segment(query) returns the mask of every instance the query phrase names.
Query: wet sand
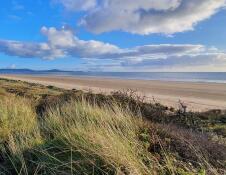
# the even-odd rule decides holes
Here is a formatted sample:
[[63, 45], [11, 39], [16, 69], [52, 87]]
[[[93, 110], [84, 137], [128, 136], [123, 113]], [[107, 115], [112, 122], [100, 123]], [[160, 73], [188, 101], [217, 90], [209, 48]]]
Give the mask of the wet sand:
[[188, 106], [189, 110], [198, 111], [203, 111], [211, 109], [226, 109], [226, 84], [216, 83], [203, 83], [185, 82], [163, 81], [141, 80], [127, 80], [107, 78], [85, 77], [57, 76], [53, 76], [19, 75], [0, 75], [1, 78], [5, 78], [43, 84], [44, 85], [52, 85], [60, 88], [71, 89], [80, 89], [86, 91], [91, 90], [96, 93], [102, 92], [103, 93], [110, 93], [111, 91], [132, 89], [145, 96], [147, 100], [153, 100], [161, 103], [168, 106], [177, 107], [179, 106], [179, 100], [184, 103]]

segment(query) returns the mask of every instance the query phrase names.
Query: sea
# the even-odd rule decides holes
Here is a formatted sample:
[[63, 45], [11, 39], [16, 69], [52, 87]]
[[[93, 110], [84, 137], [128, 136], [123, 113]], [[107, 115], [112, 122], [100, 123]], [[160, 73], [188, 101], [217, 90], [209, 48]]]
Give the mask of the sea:
[[0, 74], [18, 74], [39, 75], [53, 75], [64, 76], [95, 77], [109, 78], [126, 79], [148, 80], [174, 81], [179, 81], [198, 82], [209, 82], [222, 83], [226, 83], [226, 72], [95, 72], [71, 71], [49, 70], [45, 71], [23, 70], [1, 70], [0, 68]]

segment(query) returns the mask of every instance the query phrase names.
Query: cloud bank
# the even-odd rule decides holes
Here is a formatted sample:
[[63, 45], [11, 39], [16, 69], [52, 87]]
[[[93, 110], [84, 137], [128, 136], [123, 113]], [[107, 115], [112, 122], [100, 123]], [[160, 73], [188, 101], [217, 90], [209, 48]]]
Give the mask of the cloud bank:
[[123, 49], [111, 44], [93, 40], [86, 41], [78, 38], [71, 30], [64, 28], [58, 30], [52, 26], [51, 28], [42, 27], [41, 32], [46, 38], [46, 42], [28, 42], [5, 40], [0, 40], [0, 52], [8, 55], [26, 58], [33, 58], [52, 59], [69, 57], [86, 59], [87, 65], [94, 66], [100, 66], [104, 63], [106, 67], [119, 67], [141, 69], [139, 70], [145, 69], [146, 70], [151, 69], [173, 67], [200, 66], [210, 65], [219, 66], [226, 65], [226, 53], [215, 48], [209, 48], [202, 45], [180, 44], [171, 44], [149, 45], [139, 46], [132, 48]]
[[62, 4], [66, 9], [72, 11], [86, 11], [84, 16], [79, 23], [90, 31], [97, 34], [111, 31], [120, 30], [132, 33], [144, 35], [158, 33], [169, 35], [179, 32], [185, 32], [183, 31], [193, 30], [195, 25], [204, 20], [209, 18], [216, 13], [221, 9], [225, 7], [226, 1], [224, 0], [98, 0], [54, 0]]

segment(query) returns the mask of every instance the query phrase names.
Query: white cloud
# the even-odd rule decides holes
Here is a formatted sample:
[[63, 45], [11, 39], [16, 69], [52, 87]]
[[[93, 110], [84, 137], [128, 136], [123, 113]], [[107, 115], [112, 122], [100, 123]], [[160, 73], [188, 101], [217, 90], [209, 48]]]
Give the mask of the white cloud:
[[45, 58], [46, 55], [49, 55], [50, 49], [48, 48], [46, 48], [46, 44], [44, 43], [31, 43], [15, 41], [5, 40], [0, 40], [0, 52], [4, 53], [8, 55], [22, 57], [30, 58], [34, 57]]
[[[101, 0], [98, 4], [91, 1], [84, 0], [82, 1], [71, 1], [79, 3], [74, 6], [71, 2], [71, 6], [67, 7], [67, 5], [70, 0], [58, 0], [67, 8], [75, 8], [76, 11], [81, 10], [87, 10], [86, 14], [81, 20], [80, 24], [85, 27], [90, 31], [95, 33], [99, 33], [112, 31], [117, 30], [122, 30], [127, 32], [145, 35], [155, 33], [160, 33], [168, 35], [173, 34], [178, 32], [182, 32], [192, 30], [196, 24], [210, 17], [215, 14], [219, 10], [226, 6], [226, 0], [157, 0]], [[89, 2], [93, 2], [92, 8], [84, 8], [83, 6]]]
[[128, 49], [124, 49], [123, 51], [116, 53], [107, 55], [109, 56], [107, 57], [118, 58], [133, 58], [137, 59], [150, 58], [154, 58], [159, 57], [164, 58], [173, 55], [181, 55], [192, 53], [199, 53], [205, 50], [205, 47], [202, 45], [181, 44], [180, 44], [161, 44], [157, 45], [150, 45], [138, 46], [134, 48]]
[[159, 69], [164, 68], [180, 67], [180, 68], [184, 67], [193, 66], [193, 67], [210, 65], [215, 67], [225, 65], [226, 68], [226, 53], [217, 49], [218, 48], [212, 47], [208, 48], [203, 45], [181, 44], [169, 44], [149, 45], [139, 46], [132, 48], [127, 48], [123, 49], [111, 44], [93, 40], [86, 41], [80, 39], [74, 35], [72, 31], [66, 28], [59, 30], [53, 27], [50, 28], [42, 27], [40, 32], [47, 38], [45, 42], [28, 42], [4, 40], [0, 40], [0, 53], [4, 53], [8, 55], [26, 58], [31, 58], [54, 59], [62, 57], [70, 57], [83, 59], [87, 62], [87, 66], [90, 65], [95, 68], [107, 66], [109, 70], [114, 67], [122, 67], [126, 69], [138, 70]]
[[59, 3], [63, 4], [63, 5], [67, 10], [72, 11], [84, 11], [92, 9], [95, 7], [96, 7], [97, 2], [95, 1], [97, 0], [53, 0], [54, 3]]
[[33, 57], [45, 59], [52, 59], [69, 56], [83, 58], [90, 58], [99, 57], [105, 55], [112, 54], [120, 52], [120, 49], [116, 46], [110, 44], [92, 40], [88, 41], [81, 40], [76, 37], [71, 30], [64, 29], [58, 30], [53, 27], [49, 28], [43, 27], [42, 26], [41, 33], [47, 37], [47, 42], [38, 43], [14, 41], [6, 40], [0, 40], [0, 51], [8, 55], [16, 56], [20, 57], [33, 58]]
[[93, 61], [88, 62], [85, 65], [86, 70], [105, 71], [120, 71], [145, 72], [171, 71], [176, 72], [174, 71], [187, 72], [200, 72], [198, 71], [207, 72], [215, 71], [219, 72], [221, 71], [225, 72], [226, 68], [226, 54], [223, 53], [215, 54], [212, 53], [208, 54], [201, 53], [197, 55], [192, 55], [170, 56], [165, 58], [145, 59], [134, 59], [120, 60], [102, 63], [103, 62]]
[[150, 59], [143, 59], [139, 61], [128, 60], [128, 61], [122, 63], [122, 66], [137, 67], [159, 68], [170, 67], [177, 67], [194, 66], [211, 65], [215, 65], [215, 66], [223, 64], [226, 65], [226, 54], [222, 53], [216, 54], [209, 54], [199, 53], [201, 54], [189, 55], [182, 55], [180, 56], [176, 55], [167, 57], [163, 59], [162, 58]]

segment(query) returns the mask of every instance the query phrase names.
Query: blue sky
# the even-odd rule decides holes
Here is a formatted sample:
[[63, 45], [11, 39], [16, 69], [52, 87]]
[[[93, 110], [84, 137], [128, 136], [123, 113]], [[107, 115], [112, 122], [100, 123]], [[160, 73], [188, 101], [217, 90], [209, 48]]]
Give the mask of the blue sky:
[[111, 71], [226, 71], [226, 19], [225, 0], [201, 0], [197, 2], [196, 0], [142, 0], [138, 1], [130, 0], [57, 0], [8, 0], [1, 2], [0, 10], [0, 68], [19, 68], [42, 69], [84, 70]]

